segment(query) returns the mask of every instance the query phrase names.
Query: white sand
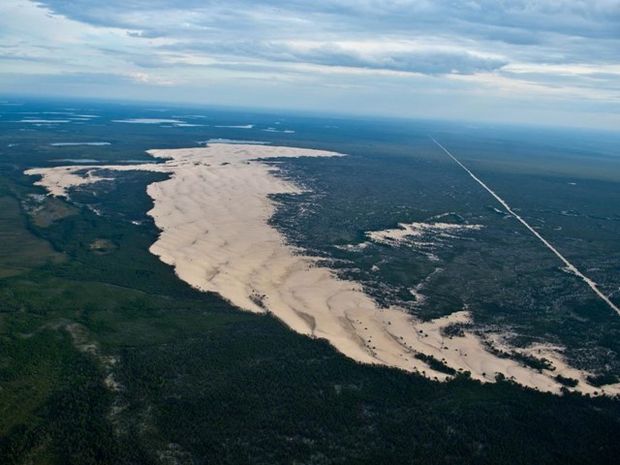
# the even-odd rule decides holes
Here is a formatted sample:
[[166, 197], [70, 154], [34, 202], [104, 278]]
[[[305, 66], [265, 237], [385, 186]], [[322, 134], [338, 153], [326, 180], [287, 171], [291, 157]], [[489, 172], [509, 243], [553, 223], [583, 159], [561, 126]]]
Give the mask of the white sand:
[[103, 166], [96, 167], [90, 166], [62, 166], [58, 167], [27, 170], [25, 174], [34, 175], [39, 175], [43, 176], [42, 180], [34, 184], [44, 186], [52, 196], [67, 196], [66, 189], [70, 187], [75, 187], [105, 180], [109, 180], [110, 178], [101, 177], [94, 174], [95, 171]]
[[571, 378], [579, 382], [577, 390], [583, 393], [587, 393], [593, 395], [616, 395], [620, 394], [620, 383], [605, 385], [601, 387], [597, 387], [589, 385], [586, 377], [590, 374], [582, 370], [577, 369], [568, 365], [563, 355], [564, 349], [560, 346], [549, 344], [535, 344], [526, 348], [511, 348], [501, 336], [495, 334], [495, 337], [490, 337], [489, 342], [496, 348], [507, 351], [511, 351], [526, 355], [540, 359], [547, 359], [554, 367], [553, 371], [544, 370], [552, 376], [560, 375], [566, 378]]
[[443, 235], [444, 236], [469, 230], [478, 230], [482, 228], [482, 225], [472, 224], [434, 223], [413, 222], [415, 223], [399, 223], [397, 228], [378, 231], [371, 231], [366, 233], [367, 237], [374, 242], [394, 245], [404, 243], [410, 238], [419, 238], [429, 234], [435, 236]]
[[[270, 312], [298, 333], [325, 339], [346, 356], [364, 363], [381, 364], [422, 373], [429, 378], [448, 379], [445, 374], [433, 371], [427, 364], [414, 357], [417, 352], [434, 356], [456, 370], [470, 371], [473, 378], [492, 383], [498, 371], [524, 385], [551, 392], [559, 392], [561, 387], [550, 372], [539, 373], [510, 359], [500, 358], [487, 351], [481, 339], [466, 331], [462, 337], [443, 337], [441, 329], [449, 324], [469, 322], [469, 312], [463, 311], [425, 323], [396, 308], [381, 309], [363, 290], [359, 283], [340, 279], [328, 268], [316, 265], [317, 260], [286, 244], [279, 232], [267, 223], [275, 210], [269, 195], [280, 193], [300, 193], [300, 187], [277, 176], [278, 168], [261, 162], [264, 158], [309, 156], [316, 157], [332, 157], [340, 154], [316, 150], [258, 145], [211, 144], [207, 147], [170, 150], [150, 150], [152, 156], [167, 160], [160, 164], [55, 167], [27, 170], [26, 174], [43, 176], [37, 184], [46, 187], [51, 195], [66, 196], [69, 188], [107, 179], [97, 175], [98, 170], [139, 170], [169, 173], [170, 179], [149, 185], [147, 191], [155, 204], [150, 213], [162, 234], [149, 250], [163, 261], [173, 266], [178, 277], [200, 290], [216, 292], [239, 308], [256, 313]], [[590, 390], [583, 382], [577, 386], [576, 390]]]
[[405, 246], [417, 249], [421, 253], [425, 255], [430, 261], [438, 262], [441, 260], [434, 252], [437, 248], [442, 246], [444, 240], [455, 239], [461, 238], [463, 232], [482, 229], [483, 225], [473, 224], [460, 224], [437, 222], [430, 223], [420, 222], [414, 222], [412, 223], [400, 223], [394, 228], [383, 230], [369, 231], [364, 234], [370, 240], [357, 245], [358, 247], [363, 246], [368, 246], [369, 242], [379, 244], [395, 247]]

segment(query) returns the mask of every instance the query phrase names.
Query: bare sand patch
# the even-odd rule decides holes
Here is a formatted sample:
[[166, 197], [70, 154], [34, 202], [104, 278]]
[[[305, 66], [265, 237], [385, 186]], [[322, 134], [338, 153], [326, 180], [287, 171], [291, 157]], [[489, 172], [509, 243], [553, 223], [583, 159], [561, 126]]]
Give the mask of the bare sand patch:
[[[167, 161], [160, 164], [55, 167], [27, 170], [26, 174], [42, 176], [37, 183], [56, 196], [68, 196], [68, 189], [107, 179], [96, 174], [101, 170], [140, 170], [170, 173], [169, 179], [149, 184], [147, 191], [155, 206], [149, 213], [162, 233], [149, 250], [164, 262], [173, 266], [178, 277], [200, 290], [216, 292], [239, 308], [256, 313], [271, 313], [298, 333], [325, 339], [345, 355], [360, 362], [386, 365], [421, 374], [433, 379], [446, 380], [451, 376], [415, 356], [422, 353], [456, 371], [469, 372], [472, 378], [485, 382], [494, 382], [498, 373], [523, 385], [546, 391], [560, 392], [562, 386], [552, 372], [538, 371], [509, 358], [502, 358], [493, 353], [477, 335], [465, 330], [454, 336], [445, 335], [444, 328], [457, 324], [466, 327], [472, 316], [464, 311], [424, 323], [399, 308], [381, 308], [363, 290], [359, 283], [338, 278], [331, 269], [317, 264], [317, 259], [287, 244], [281, 234], [268, 223], [275, 210], [271, 195], [283, 193], [301, 193], [301, 187], [276, 175], [279, 167], [262, 163], [263, 159], [293, 157], [332, 157], [341, 155], [333, 152], [286, 147], [216, 143], [205, 147], [168, 150], [151, 150], [148, 154]], [[422, 226], [404, 225], [384, 236], [401, 236], [400, 229], [414, 235]], [[589, 392], [585, 381], [570, 389]], [[452, 225], [439, 227], [450, 232]]]
[[390, 245], [396, 245], [405, 244], [413, 238], [421, 238], [428, 235], [449, 237], [452, 235], [469, 230], [480, 230], [484, 226], [476, 224], [462, 224], [444, 223], [438, 222], [434, 223], [414, 222], [412, 223], [399, 223], [397, 227], [385, 230], [367, 232], [366, 236], [371, 240], [378, 243], [382, 243]]

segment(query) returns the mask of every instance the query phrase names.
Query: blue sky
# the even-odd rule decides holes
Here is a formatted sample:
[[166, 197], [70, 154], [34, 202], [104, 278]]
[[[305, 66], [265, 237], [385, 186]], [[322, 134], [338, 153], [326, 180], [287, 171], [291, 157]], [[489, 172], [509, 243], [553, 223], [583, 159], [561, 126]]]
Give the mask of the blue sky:
[[169, 101], [252, 107], [281, 108], [370, 115], [549, 124], [620, 129], [620, 0], [467, 0], [267, 0], [263, 1], [153, 0], [1, 0], [0, 5], [0, 93]]

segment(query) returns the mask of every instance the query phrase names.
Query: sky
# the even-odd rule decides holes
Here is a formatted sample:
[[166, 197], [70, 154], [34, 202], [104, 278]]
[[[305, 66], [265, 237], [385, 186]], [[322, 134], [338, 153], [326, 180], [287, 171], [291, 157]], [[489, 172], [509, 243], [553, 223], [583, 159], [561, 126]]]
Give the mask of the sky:
[[241, 107], [300, 110], [330, 113], [605, 128], [620, 129], [620, 0], [262, 0], [0, 0], [0, 95], [18, 94], [158, 101]]

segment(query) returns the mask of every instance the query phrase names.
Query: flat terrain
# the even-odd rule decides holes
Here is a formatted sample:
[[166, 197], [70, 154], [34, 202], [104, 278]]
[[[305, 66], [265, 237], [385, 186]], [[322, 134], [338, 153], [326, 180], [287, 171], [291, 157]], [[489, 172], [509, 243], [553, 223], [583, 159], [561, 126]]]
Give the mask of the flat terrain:
[[[561, 265], [513, 222], [433, 148], [427, 134], [432, 131], [479, 174], [617, 300], [620, 283], [618, 241], [620, 179], [613, 135], [602, 139], [593, 147], [566, 136], [528, 135], [495, 129], [489, 134], [456, 127], [418, 123], [352, 121], [204, 110], [214, 126], [255, 125], [255, 129], [171, 127], [111, 121], [135, 118], [184, 119], [174, 116], [197, 113], [172, 108], [165, 117], [145, 109], [81, 104], [27, 102], [11, 111], [45, 111], [72, 106], [100, 117], [86, 124], [41, 126], [3, 122], [0, 131], [0, 168], [3, 232], [29, 244], [7, 249], [0, 286], [0, 456], [2, 464], [155, 464], [159, 463], [232, 464], [372, 464], [615, 463], [620, 452], [620, 401], [576, 394], [557, 396], [526, 389], [506, 380], [484, 385], [462, 373], [450, 382], [439, 383], [394, 369], [357, 364], [324, 342], [296, 334], [272, 317], [239, 311], [215, 294], [199, 292], [177, 278], [172, 268], [147, 251], [160, 233], [147, 213], [153, 206], [145, 186], [166, 178], [166, 174], [126, 171], [91, 188], [72, 192], [72, 203], [57, 199], [42, 222], [32, 208], [44, 191], [22, 172], [29, 168], [67, 164], [56, 159], [100, 160], [114, 164], [148, 160], [145, 149], [190, 147], [210, 138], [266, 140], [276, 144], [334, 150], [351, 156], [334, 159], [301, 159], [278, 165], [286, 177], [308, 187], [307, 195], [275, 195], [277, 209], [271, 223], [290, 242], [321, 257], [342, 276], [357, 280], [381, 303], [405, 302], [418, 317], [426, 320], [453, 313], [467, 305], [473, 316], [473, 332], [509, 335], [515, 347], [551, 340], [563, 346], [571, 363], [594, 371], [601, 386], [618, 381], [619, 323], [580, 282], [561, 270]], [[354, 247], [369, 240], [367, 232], [394, 229], [398, 223], [433, 222], [483, 224], [484, 228], [403, 247], [374, 242], [359, 253]], [[109, 141], [109, 146], [50, 146], [50, 142]], [[261, 132], [276, 119], [295, 134]]]
[[21, 211], [19, 202], [15, 198], [7, 196], [0, 196], [0, 278], [16, 275], [51, 262], [58, 262], [63, 259], [62, 255], [54, 251], [48, 242], [34, 235], [27, 227], [27, 223]]

